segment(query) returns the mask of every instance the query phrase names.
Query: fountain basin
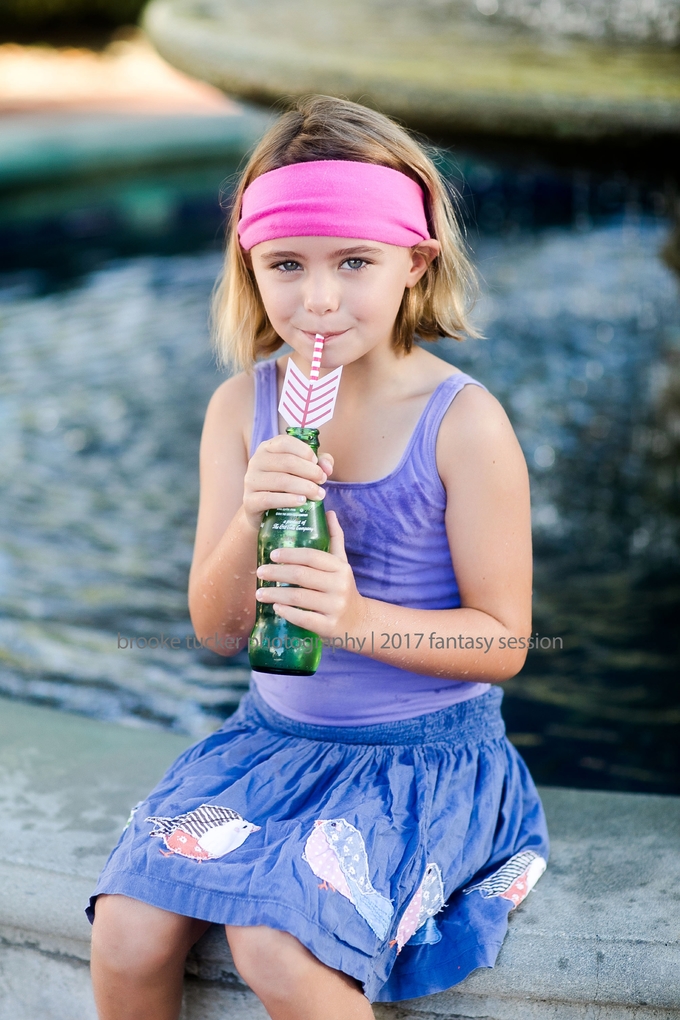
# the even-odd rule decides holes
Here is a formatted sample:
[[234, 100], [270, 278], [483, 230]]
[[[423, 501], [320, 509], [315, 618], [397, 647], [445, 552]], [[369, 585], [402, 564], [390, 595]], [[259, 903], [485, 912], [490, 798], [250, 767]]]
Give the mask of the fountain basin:
[[339, 95], [371, 105], [431, 134], [465, 133], [584, 139], [680, 134], [680, 52], [672, 48], [593, 39], [542, 35], [511, 24], [470, 16], [453, 5], [350, 0], [342, 4], [315, 4], [310, 0], [289, 0], [283, 5], [271, 0], [152, 0], [144, 14], [144, 27], [161, 54], [173, 65], [236, 96], [266, 103], [314, 92]]

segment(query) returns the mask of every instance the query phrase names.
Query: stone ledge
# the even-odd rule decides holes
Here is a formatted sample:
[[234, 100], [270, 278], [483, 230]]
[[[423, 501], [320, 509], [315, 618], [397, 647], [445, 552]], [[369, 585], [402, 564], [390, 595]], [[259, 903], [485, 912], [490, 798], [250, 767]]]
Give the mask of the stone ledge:
[[[510, 929], [495, 970], [479, 970], [450, 992], [394, 1006], [375, 1006], [378, 1020], [439, 1020], [469, 1017], [508, 1020], [680, 1020], [680, 798], [544, 788], [543, 795], [553, 842], [550, 866], [533, 894], [511, 917]], [[167, 765], [188, 743], [188, 739], [154, 731], [137, 731], [4, 700], [0, 702], [0, 802], [5, 828], [0, 858], [0, 1020], [74, 1020], [96, 1020], [86, 964], [89, 957], [89, 926], [82, 912], [97, 874], [125, 822], [130, 806], [145, 795]], [[265, 1011], [238, 978], [220, 930], [213, 927], [189, 956], [183, 1020], [265, 1020]]]

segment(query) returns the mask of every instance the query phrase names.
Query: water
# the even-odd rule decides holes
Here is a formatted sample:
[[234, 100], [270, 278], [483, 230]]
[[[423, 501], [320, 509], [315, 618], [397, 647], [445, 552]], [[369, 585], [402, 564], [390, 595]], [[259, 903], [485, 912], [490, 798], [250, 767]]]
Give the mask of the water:
[[[0, 693], [134, 726], [162, 726], [198, 736], [213, 729], [233, 710], [248, 683], [244, 656], [227, 661], [193, 645], [186, 595], [198, 493], [198, 446], [205, 405], [220, 380], [210, 353], [206, 321], [210, 292], [219, 268], [221, 212], [216, 198], [225, 168], [208, 167], [43, 193], [30, 191], [0, 205], [0, 348], [2, 361], [2, 522], [0, 526]], [[680, 310], [677, 281], [658, 254], [669, 232], [657, 191], [618, 174], [593, 175], [459, 154], [456, 166], [465, 174], [470, 238], [485, 284], [477, 315], [487, 340], [441, 344], [441, 355], [482, 380], [508, 408], [528, 460], [532, 478], [536, 568], [534, 629], [538, 642], [522, 675], [506, 685], [505, 714], [509, 730], [539, 781], [567, 785], [666, 792], [680, 791], [677, 623], [679, 584]], [[131, 637], [146, 639], [147, 648], [124, 647]]]
[[680, 323], [677, 284], [657, 257], [665, 235], [659, 224], [638, 217], [579, 233], [552, 229], [508, 243], [488, 240], [477, 248], [491, 292], [480, 309], [490, 343], [472, 345], [454, 357], [464, 368], [485, 381], [510, 412], [531, 469], [536, 567], [534, 631], [540, 634], [542, 648], [531, 652], [524, 673], [507, 685], [506, 719], [514, 740], [541, 779], [561, 784], [661, 790], [678, 789], [680, 701], [677, 695], [678, 657], [678, 451], [680, 436]]

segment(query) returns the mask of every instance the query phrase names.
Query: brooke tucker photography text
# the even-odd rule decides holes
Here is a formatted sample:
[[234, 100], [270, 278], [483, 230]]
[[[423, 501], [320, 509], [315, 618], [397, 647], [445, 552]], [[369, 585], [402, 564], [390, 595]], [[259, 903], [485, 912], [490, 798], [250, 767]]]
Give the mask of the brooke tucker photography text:
[[[371, 633], [361, 637], [346, 634], [323, 638], [314, 634], [303, 637], [278, 637], [265, 641], [265, 646], [275, 648], [301, 648], [324, 647], [332, 650], [341, 649], [358, 652], [392, 649], [411, 649], [426, 648], [444, 650], [479, 650], [487, 654], [495, 647], [501, 649], [554, 651], [563, 649], [563, 637], [541, 635], [537, 632], [522, 636], [487, 637], [466, 635], [441, 635], [433, 631], [428, 634], [423, 632], [406, 633], [392, 632]], [[235, 652], [247, 646], [256, 647], [259, 642], [255, 639], [217, 634], [203, 638], [191, 634], [183, 638], [161, 634], [126, 636], [118, 633], [117, 649], [156, 649], [177, 650], [183, 648], [191, 650], [202, 648], [217, 652], [223, 651]]]

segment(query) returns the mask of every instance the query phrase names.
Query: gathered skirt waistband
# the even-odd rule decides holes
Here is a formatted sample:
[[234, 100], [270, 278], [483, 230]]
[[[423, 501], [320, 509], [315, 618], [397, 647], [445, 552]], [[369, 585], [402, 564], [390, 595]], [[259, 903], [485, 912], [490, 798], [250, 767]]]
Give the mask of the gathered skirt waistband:
[[257, 690], [255, 684], [251, 683], [250, 693], [242, 700], [237, 716], [282, 734], [314, 740], [343, 744], [409, 746], [424, 744], [445, 744], [450, 747], [461, 746], [500, 739], [506, 734], [500, 708], [504, 692], [495, 685], [481, 695], [440, 710], [409, 719], [359, 726], [325, 726], [301, 722], [280, 714], [268, 705]]

